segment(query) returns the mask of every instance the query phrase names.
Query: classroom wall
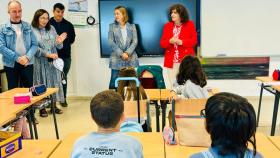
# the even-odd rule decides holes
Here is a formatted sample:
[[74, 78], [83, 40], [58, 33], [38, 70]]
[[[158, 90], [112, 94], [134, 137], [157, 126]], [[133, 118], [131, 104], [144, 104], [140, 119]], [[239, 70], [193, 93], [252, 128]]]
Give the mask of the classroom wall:
[[[107, 89], [110, 77], [109, 60], [108, 58], [100, 58], [99, 37], [99, 27], [100, 26], [96, 25], [91, 27], [75, 28], [77, 36], [75, 44], [72, 46], [73, 50], [72, 55], [72, 64], [69, 76], [69, 86], [68, 95], [73, 96], [92, 96], [98, 92]], [[222, 91], [234, 92], [244, 96], [259, 96], [259, 87], [257, 82], [253, 80], [208, 80], [208, 86], [218, 88]], [[67, 0], [23, 0], [23, 14], [24, 20], [31, 21], [33, 15], [36, 9], [39, 7], [46, 9], [51, 12], [53, 4], [57, 2], [62, 2], [67, 6]], [[8, 0], [0, 0], [0, 23], [6, 22], [8, 18], [6, 7]], [[88, 0], [89, 6], [89, 14], [95, 17], [98, 23], [98, 0]], [[162, 57], [153, 58], [149, 57], [150, 58], [140, 58], [140, 64], [153, 64], [162, 65], [163, 61]], [[275, 56], [271, 58], [270, 68], [270, 72], [276, 67], [280, 65], [280, 57]], [[164, 76], [167, 80], [166, 72], [164, 70]], [[168, 81], [166, 81], [167, 87], [169, 87]], [[202, 0], [202, 6], [205, 0]], [[274, 3], [271, 0], [270, 3]], [[276, 41], [275, 44], [279, 44]], [[265, 95], [269, 95], [266, 92]], [[215, 5], [218, 7], [220, 5]], [[201, 36], [203, 37], [203, 33]], [[113, 17], [113, 10], [112, 15]], [[66, 14], [67, 17], [67, 11]]]

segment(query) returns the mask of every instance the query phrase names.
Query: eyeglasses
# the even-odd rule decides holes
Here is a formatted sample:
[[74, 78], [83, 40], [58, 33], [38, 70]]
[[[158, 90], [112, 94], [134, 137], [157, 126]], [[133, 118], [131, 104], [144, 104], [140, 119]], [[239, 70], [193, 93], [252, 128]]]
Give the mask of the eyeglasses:
[[204, 118], [206, 117], [205, 113], [205, 109], [202, 109], [200, 112], [200, 116]]

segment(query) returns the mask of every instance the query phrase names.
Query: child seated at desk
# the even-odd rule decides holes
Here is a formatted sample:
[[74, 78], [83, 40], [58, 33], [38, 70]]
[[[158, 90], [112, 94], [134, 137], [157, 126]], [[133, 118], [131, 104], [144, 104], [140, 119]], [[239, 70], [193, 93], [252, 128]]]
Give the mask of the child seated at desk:
[[179, 67], [179, 71], [176, 77], [176, 81], [173, 86], [174, 87], [171, 92], [170, 101], [173, 97], [173, 99], [180, 98], [206, 98], [208, 97], [208, 93], [206, 87], [205, 87], [207, 83], [206, 78], [206, 76], [203, 70], [200, 62], [198, 58], [196, 57], [191, 56], [188, 56], [184, 57]]
[[[256, 150], [256, 140], [255, 136], [256, 130], [256, 117], [254, 109], [252, 105], [244, 98], [240, 96], [233, 94], [223, 92], [225, 93], [219, 93], [209, 98], [207, 101], [205, 109], [201, 111], [201, 115], [206, 118], [206, 124], [205, 122], [207, 132], [210, 134], [212, 142], [211, 146], [208, 150], [192, 155], [191, 158], [263, 158]], [[248, 143], [251, 143], [253, 147], [253, 150], [248, 149]]]
[[124, 111], [124, 104], [122, 99], [120, 95], [113, 91], [108, 90], [97, 94], [97, 95], [92, 98], [90, 106], [91, 115], [94, 121], [98, 126], [97, 132], [93, 132], [88, 135], [82, 137], [77, 140], [74, 146], [72, 153], [71, 158], [107, 158], [111, 157], [118, 158], [123, 158], [127, 157], [132, 158], [143, 158], [142, 147], [141, 143], [136, 139], [132, 137], [119, 132], [121, 122], [125, 120]]
[[[130, 81], [122, 81], [124, 80], [120, 81], [119, 80], [119, 84], [117, 88], [117, 92], [121, 95], [124, 101], [136, 101], [138, 98], [137, 93], [137, 89], [136, 82], [134, 81], [128, 80]], [[135, 69], [136, 68], [131, 67], [127, 67], [129, 68], [124, 68], [120, 70], [119, 75], [119, 77], [136, 77], [137, 79], [137, 75]], [[151, 120], [150, 119], [150, 115], [149, 114], [147, 110], [147, 113], [149, 118], [140, 118], [140, 120], [142, 127], [145, 132], [151, 131], [150, 122], [147, 121], [147, 119]], [[140, 83], [139, 90], [139, 100], [146, 100], [147, 98], [146, 92], [145, 91], [141, 84]], [[127, 118], [127, 121], [132, 121], [137, 122], [137, 118]]]

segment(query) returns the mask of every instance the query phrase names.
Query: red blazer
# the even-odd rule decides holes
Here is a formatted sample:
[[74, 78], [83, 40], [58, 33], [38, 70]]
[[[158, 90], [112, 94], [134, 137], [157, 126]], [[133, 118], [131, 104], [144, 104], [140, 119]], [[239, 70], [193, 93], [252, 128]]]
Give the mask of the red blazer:
[[[197, 35], [194, 23], [191, 21], [186, 22], [188, 23], [183, 23], [179, 37], [180, 40], [182, 40], [182, 45], [178, 46], [179, 54], [179, 62], [187, 55], [193, 55], [194, 57], [195, 53], [194, 48], [197, 43]], [[169, 41], [173, 36], [173, 30], [174, 24], [173, 22], [169, 22], [165, 24], [160, 42], [161, 47], [165, 49], [164, 58], [164, 67], [171, 68], [173, 68], [173, 61], [175, 49], [174, 50], [174, 45], [169, 43]]]

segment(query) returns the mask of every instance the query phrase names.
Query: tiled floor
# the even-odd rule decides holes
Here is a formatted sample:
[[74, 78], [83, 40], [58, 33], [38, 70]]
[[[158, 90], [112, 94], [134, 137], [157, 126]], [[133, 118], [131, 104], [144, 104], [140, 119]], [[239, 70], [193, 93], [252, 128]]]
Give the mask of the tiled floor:
[[[91, 131], [96, 130], [97, 126], [93, 122], [91, 118], [90, 113], [89, 106], [90, 98], [86, 98], [80, 99], [70, 98], [68, 100], [69, 106], [66, 108], [62, 108], [64, 113], [60, 115], [55, 115], [57, 116], [58, 126], [60, 138], [64, 138], [68, 133], [78, 132], [82, 132], [87, 133]], [[261, 115], [260, 122], [260, 127], [257, 128], [258, 132], [262, 132], [269, 136], [270, 132], [270, 128], [272, 116], [272, 109], [274, 101], [272, 97], [264, 97], [262, 105]], [[37, 114], [37, 118], [39, 121], [38, 128], [39, 138], [55, 138], [55, 132], [53, 122], [53, 118], [50, 114], [47, 118], [42, 118]], [[154, 106], [151, 107], [152, 125], [153, 131], [156, 131], [155, 119]], [[258, 97], [247, 98], [254, 106], [257, 110], [258, 101]], [[279, 124], [277, 124], [276, 135], [280, 135]]]

